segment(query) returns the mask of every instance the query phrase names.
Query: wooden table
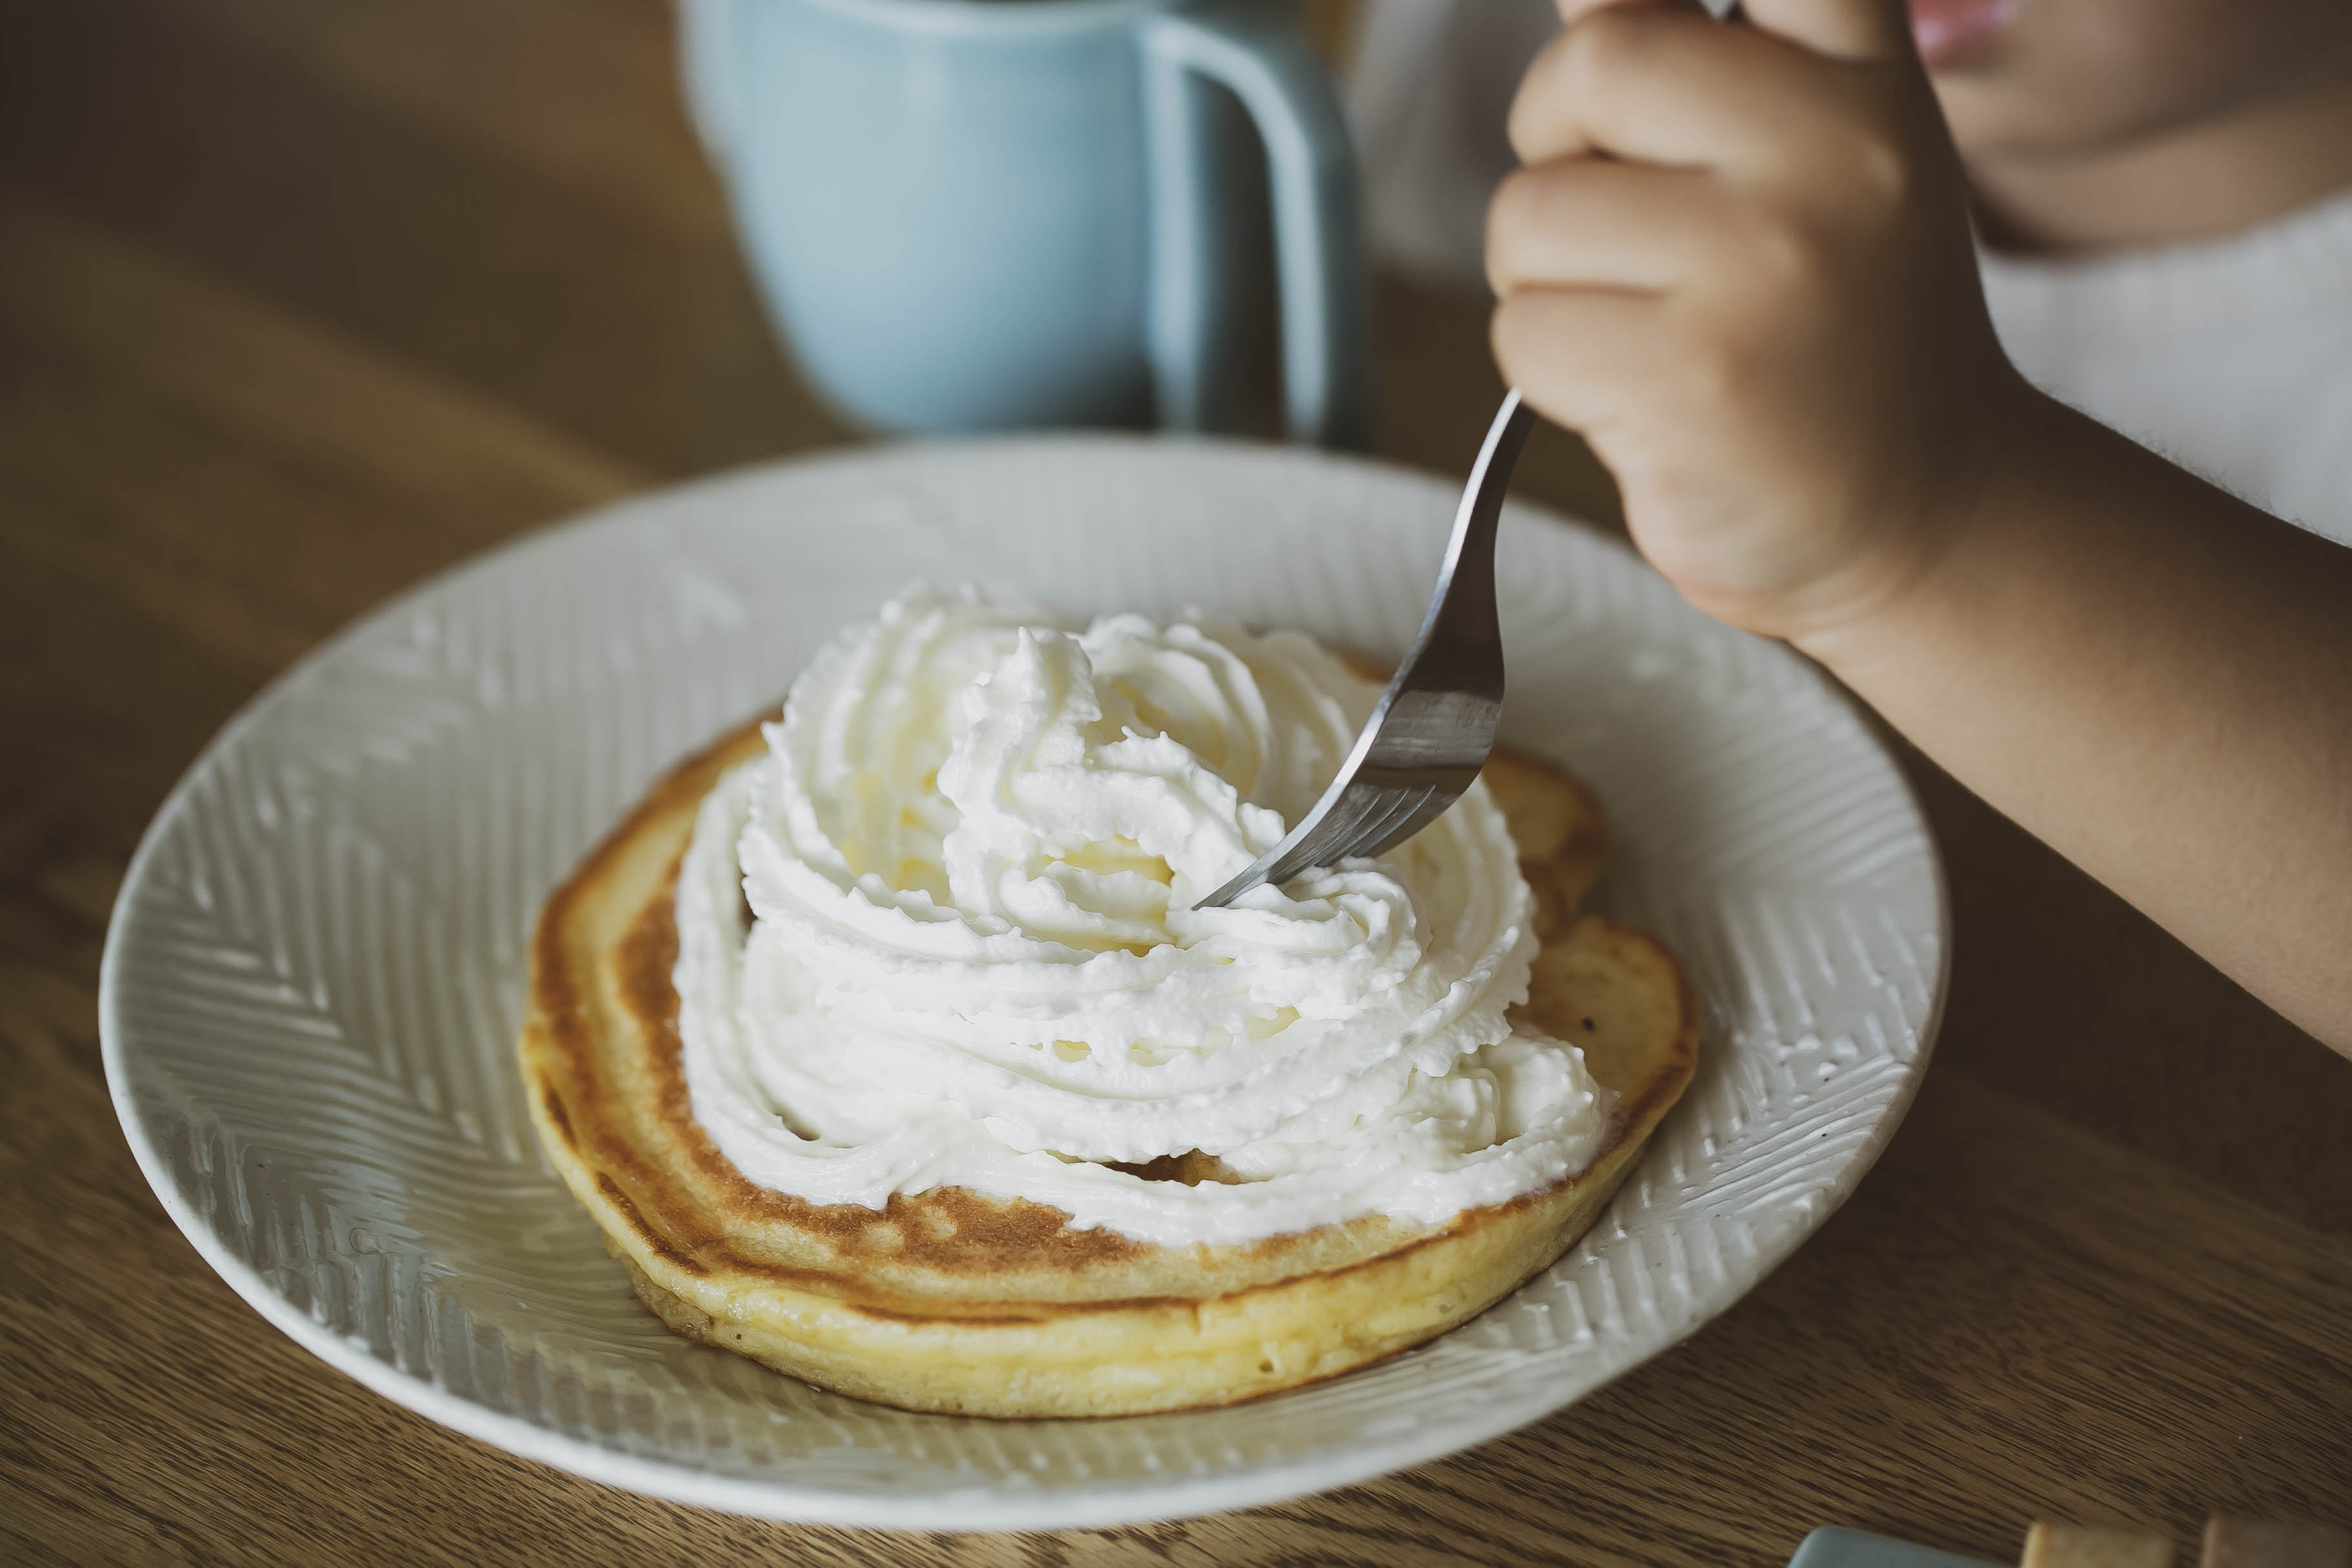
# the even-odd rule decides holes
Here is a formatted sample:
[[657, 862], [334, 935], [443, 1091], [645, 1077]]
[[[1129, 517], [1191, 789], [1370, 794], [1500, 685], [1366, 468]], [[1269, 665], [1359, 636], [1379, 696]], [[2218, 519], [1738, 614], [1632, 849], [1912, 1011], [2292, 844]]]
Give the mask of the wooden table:
[[[2030, 1516], [2138, 1519], [2190, 1537], [2211, 1508], [2352, 1521], [2352, 1071], [1923, 764], [1914, 768], [1949, 860], [1958, 929], [1954, 988], [1934, 1071], [1901, 1135], [1851, 1203], [1790, 1264], [1696, 1338], [1573, 1409], [1474, 1452], [1370, 1485], [1231, 1517], [1059, 1536], [915, 1538], [757, 1524], [634, 1498], [490, 1450], [393, 1406], [304, 1354], [233, 1296], [173, 1230], [131, 1162], [101, 1081], [93, 996], [110, 899], [142, 826], [197, 748], [265, 680], [347, 619], [434, 568], [593, 502], [668, 479], [845, 441], [762, 331], [715, 188], [681, 121], [661, 0], [18, 0], [0, 15], [0, 1137], [6, 1250], [0, 1267], [0, 1559], [16, 1562], [1069, 1563], [1780, 1563], [1811, 1526], [1842, 1521], [2010, 1561]], [[1478, 303], [1390, 285], [1381, 297], [1385, 454], [1458, 473], [1496, 394]], [[1545, 436], [1524, 465], [1528, 494], [1606, 518], [1608, 483], [1572, 442]]]

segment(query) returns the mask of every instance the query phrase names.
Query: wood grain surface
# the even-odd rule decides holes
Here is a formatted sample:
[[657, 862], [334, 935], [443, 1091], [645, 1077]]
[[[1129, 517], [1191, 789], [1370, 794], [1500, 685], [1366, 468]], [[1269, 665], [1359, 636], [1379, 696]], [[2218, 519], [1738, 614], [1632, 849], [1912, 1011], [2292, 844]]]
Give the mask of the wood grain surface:
[[[807, 392], [762, 328], [714, 186], [682, 121], [662, 0], [18, 0], [0, 9], [0, 1560], [26, 1563], [1596, 1563], [1779, 1564], [1811, 1526], [1843, 1522], [2011, 1562], [2029, 1518], [2142, 1521], [2193, 1542], [2208, 1512], [2352, 1521], [2352, 1071], [1924, 764], [1912, 766], [1949, 860], [1958, 926], [1954, 988], [1935, 1068], [1908, 1123], [1859, 1193], [1790, 1263], [1693, 1340], [1555, 1418], [1441, 1464], [1277, 1508], [1150, 1528], [1001, 1537], [916, 1537], [758, 1524], [635, 1498], [506, 1456], [415, 1417], [313, 1361], [243, 1305], [182, 1240], [143, 1184], [115, 1125], [100, 1067], [93, 995], [110, 897], [148, 815], [213, 731], [274, 674], [357, 612], [474, 549], [642, 486], [852, 439]], [[1458, 473], [1497, 395], [1479, 302], [1387, 284], [1381, 299], [1383, 454]], [[1606, 521], [1614, 501], [1589, 454], [1550, 433], [1522, 465], [1525, 493]]]

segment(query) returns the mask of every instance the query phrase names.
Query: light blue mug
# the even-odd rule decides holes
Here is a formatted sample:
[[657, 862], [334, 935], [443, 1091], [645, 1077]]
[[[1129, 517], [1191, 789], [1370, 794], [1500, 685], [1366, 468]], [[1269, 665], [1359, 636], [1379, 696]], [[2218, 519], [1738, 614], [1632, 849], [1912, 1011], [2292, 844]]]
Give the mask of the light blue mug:
[[1246, 144], [1235, 99], [1263, 140], [1272, 212], [1286, 423], [1293, 440], [1360, 445], [1370, 414], [1369, 290], [1350, 146], [1328, 78], [1283, 6], [1166, 0], [683, 0], [682, 59], [691, 112], [726, 180], [738, 226], [768, 306], [812, 380], [851, 416], [879, 428], [929, 431], [1154, 423], [1180, 431], [1235, 429], [1248, 357], [1247, 229], [1234, 172]]

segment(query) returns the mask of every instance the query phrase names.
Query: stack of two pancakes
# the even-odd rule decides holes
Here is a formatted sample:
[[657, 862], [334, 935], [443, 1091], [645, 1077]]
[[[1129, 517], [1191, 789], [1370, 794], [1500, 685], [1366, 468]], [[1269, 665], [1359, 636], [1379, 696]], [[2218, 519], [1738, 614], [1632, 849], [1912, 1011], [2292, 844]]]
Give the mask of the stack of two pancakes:
[[[699, 803], [727, 769], [763, 748], [757, 722], [679, 766], [548, 900], [534, 939], [531, 1001], [520, 1049], [533, 1115], [554, 1166], [599, 1225], [642, 1299], [674, 1331], [830, 1389], [911, 1409], [1007, 1416], [1104, 1416], [1224, 1405], [1346, 1372], [1425, 1341], [1476, 1314], [1558, 1259], [1591, 1225], [1695, 1070], [1697, 1008], [1682, 968], [1664, 946], [1635, 929], [1576, 911], [1604, 860], [1600, 809], [1577, 779], [1526, 756], [1499, 751], [1485, 771], [1536, 894], [1540, 947], [1518, 1018], [1582, 1049], [1591, 1075], [1619, 1096], [1607, 1145], [1588, 1169], [1552, 1186], [1430, 1227], [1374, 1216], [1243, 1245], [1167, 1248], [1073, 1224], [1058, 1208], [951, 1187], [890, 1198], [885, 1209], [813, 1203], [750, 1183], [695, 1122], [680, 1059], [674, 887]], [[1216, 1162], [1190, 1155], [1132, 1168], [1149, 1180], [1218, 1180]]]

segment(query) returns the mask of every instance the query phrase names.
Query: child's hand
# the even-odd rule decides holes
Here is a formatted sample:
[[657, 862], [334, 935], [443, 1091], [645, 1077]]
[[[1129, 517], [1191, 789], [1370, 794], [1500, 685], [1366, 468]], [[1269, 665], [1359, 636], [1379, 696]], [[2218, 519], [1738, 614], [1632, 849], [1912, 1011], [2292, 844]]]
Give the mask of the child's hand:
[[1636, 543], [1695, 604], [1721, 619], [1769, 635], [1832, 638], [1893, 602], [1936, 557], [2032, 399], [1997, 345], [1980, 297], [1958, 163], [1908, 37], [1900, 0], [1748, 0], [1753, 26], [1727, 26], [1670, 5], [1560, 0], [1568, 27], [1530, 68], [1511, 112], [1511, 139], [1527, 166], [1505, 183], [1489, 211], [1488, 270], [1498, 297], [1493, 346], [1505, 372], [1545, 414], [1582, 433], [1618, 478]]
[[1513, 110], [1512, 137], [1528, 165], [1499, 191], [1489, 217], [1495, 348], [1506, 371], [1541, 411], [1584, 433], [1619, 480], [1636, 543], [1695, 604], [1724, 621], [1797, 642], [1971, 789], [2132, 900], [2297, 1021], [2352, 1056], [2352, 814], [2344, 810], [2352, 745], [2352, 555], [2232, 498], [2026, 386], [1993, 339], [1977, 279], [1959, 168], [1894, 0], [1746, 0], [1754, 26], [1727, 26], [1664, 4], [1561, 0], [1569, 29], [1533, 66]]

